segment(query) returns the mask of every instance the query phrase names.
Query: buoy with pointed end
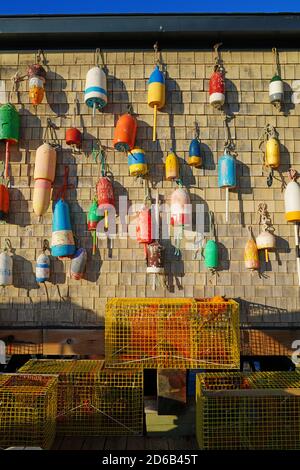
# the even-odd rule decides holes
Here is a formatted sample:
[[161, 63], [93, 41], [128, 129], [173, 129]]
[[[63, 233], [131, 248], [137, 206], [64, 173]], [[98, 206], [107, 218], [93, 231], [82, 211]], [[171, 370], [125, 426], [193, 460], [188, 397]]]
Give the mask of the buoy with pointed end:
[[244, 256], [245, 268], [252, 271], [260, 269], [259, 268], [259, 257], [257, 245], [254, 239], [253, 239], [251, 227], [250, 226], [246, 229], [248, 229], [248, 239], [245, 246], [244, 252]]
[[52, 256], [61, 258], [73, 256], [76, 249], [71, 224], [69, 207], [65, 199], [65, 195], [68, 188], [68, 179], [69, 169], [66, 165], [64, 175], [64, 181], [59, 191], [57, 200], [54, 206], [52, 226], [51, 252]]
[[[27, 73], [29, 80], [29, 96], [31, 103], [35, 106], [39, 105], [43, 100], [45, 92], [46, 75], [46, 71], [39, 62], [35, 64], [31, 65], [27, 68]], [[39, 50], [39, 58], [41, 52]]]
[[37, 149], [36, 154], [34, 173], [34, 181], [35, 179], [33, 197], [33, 209], [36, 215], [40, 217], [46, 213], [49, 207], [52, 193], [52, 184], [55, 178], [56, 164], [57, 154], [55, 148], [50, 144], [45, 142]]
[[163, 108], [165, 104], [165, 77], [162, 71], [160, 70], [159, 65], [156, 65], [148, 80], [148, 105], [154, 110], [153, 125], [153, 141], [156, 141], [157, 115], [157, 110]]

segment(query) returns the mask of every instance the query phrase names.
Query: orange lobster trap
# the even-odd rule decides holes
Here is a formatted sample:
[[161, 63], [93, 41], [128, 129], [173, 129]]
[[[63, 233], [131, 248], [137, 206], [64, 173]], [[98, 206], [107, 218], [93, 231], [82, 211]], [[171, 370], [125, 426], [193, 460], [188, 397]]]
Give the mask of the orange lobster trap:
[[106, 306], [105, 331], [105, 345], [106, 363], [108, 367], [116, 367], [129, 368], [133, 367], [152, 368], [179, 368], [238, 369], [240, 365], [239, 314], [239, 305], [233, 300], [217, 302], [207, 299], [191, 299], [119, 298], [109, 300]]

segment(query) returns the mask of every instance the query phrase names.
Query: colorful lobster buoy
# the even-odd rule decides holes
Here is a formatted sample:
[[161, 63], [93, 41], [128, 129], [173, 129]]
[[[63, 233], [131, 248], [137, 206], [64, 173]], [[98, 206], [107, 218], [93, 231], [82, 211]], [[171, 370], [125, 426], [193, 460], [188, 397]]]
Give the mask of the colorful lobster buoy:
[[27, 70], [27, 74], [29, 79], [29, 95], [31, 103], [35, 106], [39, 105], [42, 101], [44, 96], [45, 91], [46, 75], [46, 71], [40, 63], [43, 53], [40, 49], [37, 55], [37, 63], [29, 66]]
[[99, 57], [102, 56], [100, 49], [96, 49], [96, 66], [92, 68], [87, 72], [85, 85], [84, 98], [85, 102], [88, 107], [93, 109], [93, 116], [95, 113], [96, 108], [99, 110], [104, 108], [107, 103], [107, 77], [104, 68], [104, 62], [102, 68], [99, 67]]
[[278, 134], [275, 128], [271, 125], [267, 124], [262, 135], [259, 147], [261, 148], [262, 145], [265, 141], [264, 163], [264, 167], [270, 169], [270, 173], [267, 179], [267, 184], [269, 188], [273, 184], [273, 175], [274, 169], [278, 169], [280, 165], [280, 143], [278, 138]]
[[38, 217], [42, 216], [47, 211], [50, 204], [52, 183], [54, 182], [55, 176], [57, 154], [55, 148], [48, 143], [44, 143], [37, 149], [36, 154], [34, 173], [34, 181], [35, 179], [33, 198], [33, 210]]
[[276, 48], [272, 49], [274, 60], [275, 71], [274, 75], [270, 81], [269, 86], [269, 95], [270, 103], [274, 105], [278, 110], [281, 110], [281, 107], [284, 101], [284, 85], [280, 75], [280, 71], [279, 58], [278, 53]]
[[76, 128], [76, 119], [78, 112], [79, 102], [77, 98], [75, 98], [74, 103], [72, 117], [72, 127], [66, 129], [65, 137], [66, 143], [67, 145], [71, 146], [71, 147], [74, 152], [74, 153], [78, 153], [82, 143], [82, 135], [80, 130]]
[[226, 192], [226, 202], [225, 219], [226, 223], [228, 222], [229, 208], [229, 189], [234, 189], [237, 183], [236, 174], [236, 161], [233, 155], [231, 155], [229, 151], [234, 150], [234, 144], [230, 135], [228, 124], [228, 120], [226, 117], [224, 120], [224, 127], [225, 137], [224, 152], [223, 156], [221, 156], [218, 162], [218, 186], [221, 188], [225, 188]]
[[165, 77], [163, 73], [160, 69], [160, 60], [158, 54], [158, 46], [157, 42], [154, 46], [155, 59], [156, 65], [148, 80], [148, 105], [154, 109], [153, 126], [153, 141], [156, 141], [157, 114], [157, 109], [160, 109], [164, 107], [166, 94], [165, 87]]
[[164, 275], [164, 266], [165, 248], [157, 241], [155, 241], [146, 245], [146, 253], [147, 269], [147, 273], [153, 275], [152, 289], [155, 290], [156, 284], [156, 275]]
[[205, 267], [213, 271], [217, 269], [219, 264], [218, 245], [216, 241], [211, 239], [206, 242], [204, 250], [204, 257]]
[[92, 234], [93, 245], [92, 246], [92, 254], [94, 255], [96, 254], [97, 244], [97, 238], [96, 234], [97, 224], [101, 221], [103, 217], [99, 216], [98, 213], [98, 208], [97, 199], [95, 198], [92, 202], [92, 203], [89, 209], [88, 216], [88, 229]]
[[6, 218], [9, 212], [9, 193], [8, 189], [9, 183], [9, 169], [10, 151], [10, 147], [11, 143], [16, 143], [19, 141], [20, 121], [20, 117], [18, 112], [12, 104], [8, 103], [0, 106], [0, 140], [5, 141], [6, 145], [5, 158], [5, 164], [4, 171], [0, 180], [0, 220]]
[[234, 189], [237, 183], [236, 180], [236, 161], [234, 157], [228, 153], [226, 149], [222, 157], [221, 156], [218, 162], [218, 186], [221, 188], [225, 188], [226, 192], [226, 206], [225, 219], [228, 223], [229, 205], [229, 188]]
[[36, 275], [35, 273], [37, 283], [44, 283], [50, 279], [50, 259], [48, 255], [46, 253], [47, 250], [50, 250], [49, 245], [47, 240], [44, 240], [42, 253], [38, 256], [36, 263]]
[[244, 252], [244, 256], [245, 268], [252, 271], [260, 269], [259, 268], [259, 258], [258, 249], [255, 240], [253, 239], [251, 227], [250, 225], [248, 228], [247, 226], [249, 236], [245, 246]]
[[189, 153], [188, 162], [189, 166], [191, 166], [197, 168], [201, 167], [202, 163], [201, 150], [199, 135], [199, 131], [197, 123], [195, 123], [195, 136], [192, 140], [189, 147]]
[[265, 260], [267, 264], [269, 261], [269, 251], [276, 249], [276, 239], [274, 235], [275, 228], [273, 227], [270, 216], [267, 210], [267, 206], [265, 203], [261, 203], [258, 208], [258, 212], [260, 216], [260, 222], [263, 226], [263, 229], [256, 239], [257, 250], [264, 250], [265, 254]]
[[133, 148], [128, 154], [128, 162], [130, 175], [135, 177], [140, 176], [144, 176], [148, 173], [148, 169], [145, 157], [145, 151], [140, 148]]
[[216, 240], [215, 226], [214, 221], [214, 217], [212, 212], [209, 212], [210, 239], [206, 241], [204, 251], [204, 261], [205, 267], [209, 269], [213, 273], [215, 273], [219, 266], [219, 253], [218, 244]]
[[107, 231], [109, 227], [109, 219], [108, 215], [110, 210], [115, 208], [115, 201], [113, 187], [111, 179], [106, 176], [103, 176], [99, 178], [96, 188], [98, 203], [98, 213], [100, 216], [99, 212], [103, 212], [104, 218], [104, 227]]
[[68, 187], [68, 175], [69, 171], [68, 167], [65, 167], [64, 182], [58, 194], [58, 198], [55, 204], [54, 208], [52, 226], [52, 231], [51, 252], [52, 256], [61, 258], [73, 256], [76, 249], [71, 224], [69, 207], [65, 199], [65, 194]]
[[87, 253], [85, 249], [83, 248], [79, 248], [72, 259], [70, 269], [70, 277], [73, 279], [78, 280], [82, 279], [83, 276], [86, 268], [87, 258]]
[[5, 247], [3, 251], [0, 255], [0, 286], [4, 287], [13, 284], [13, 256], [11, 243], [9, 239], [5, 239]]
[[180, 252], [180, 243], [183, 237], [184, 227], [191, 225], [191, 207], [189, 194], [185, 188], [179, 187], [172, 192], [171, 199], [171, 211], [170, 224], [174, 227], [175, 243], [175, 255], [179, 256]]
[[297, 270], [299, 287], [300, 285], [300, 258], [299, 235], [300, 213], [300, 187], [297, 181], [297, 179], [299, 176], [296, 170], [290, 169], [289, 172], [289, 178], [290, 180], [286, 187], [284, 196], [285, 206], [285, 217], [288, 222], [294, 223], [295, 244], [296, 250]]
[[114, 132], [114, 136], [113, 145], [114, 149], [120, 152], [130, 152], [134, 148], [136, 136], [137, 128], [137, 121], [132, 113], [132, 109], [133, 108], [129, 107], [128, 112], [125, 114], [119, 117]]
[[209, 101], [212, 106], [217, 109], [221, 109], [225, 101], [225, 84], [224, 75], [225, 73], [221, 58], [218, 49], [222, 44], [217, 44], [213, 47], [216, 55], [215, 58], [215, 63], [214, 70], [209, 82]]
[[138, 216], [136, 228], [136, 234], [137, 242], [141, 244], [144, 244], [146, 250], [146, 245], [151, 243], [152, 241], [152, 222], [151, 209], [145, 206], [143, 206], [143, 208], [139, 211]]
[[174, 153], [171, 148], [170, 153], [167, 154], [165, 165], [165, 176], [166, 180], [170, 181], [175, 180], [175, 181], [179, 179], [179, 161], [175, 153]]

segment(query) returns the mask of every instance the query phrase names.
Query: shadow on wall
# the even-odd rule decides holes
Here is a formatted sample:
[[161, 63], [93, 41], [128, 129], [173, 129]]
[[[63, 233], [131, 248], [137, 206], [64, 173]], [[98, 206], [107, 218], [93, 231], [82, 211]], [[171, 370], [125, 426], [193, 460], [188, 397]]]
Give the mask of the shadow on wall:
[[[46, 296], [43, 291], [41, 297], [44, 293], [45, 300], [40, 302], [29, 302], [25, 303], [20, 302], [20, 297], [17, 302], [12, 303], [2, 303], [0, 310], [0, 326], [10, 327], [31, 326], [35, 327], [48, 326], [59, 328], [60, 327], [78, 328], [84, 326], [100, 326], [104, 324], [104, 319], [98, 315], [95, 311], [72, 302], [69, 297], [61, 295], [66, 291], [66, 289], [59, 294], [56, 286], [53, 285], [47, 282], [47, 286], [50, 300], [47, 303]], [[46, 288], [42, 284], [39, 288], [44, 290]]]
[[253, 302], [248, 301], [240, 298], [235, 299], [239, 303], [240, 307], [240, 319], [242, 324], [248, 324], [252, 326], [265, 326], [269, 323], [274, 324], [278, 324], [282, 326], [283, 323], [291, 325], [292, 324], [296, 326], [300, 326], [300, 311], [289, 311], [288, 309], [276, 307], [265, 304], [261, 304]]
[[293, 90], [288, 83], [284, 81], [283, 83], [284, 85], [284, 103], [282, 107], [282, 111], [284, 115], [284, 116], [288, 116], [295, 107], [295, 103], [293, 101], [293, 94], [294, 94]]
[[225, 115], [232, 117], [236, 114], [239, 113], [240, 109], [239, 94], [234, 82], [226, 78], [225, 79], [225, 88], [226, 92], [225, 95], [225, 99], [226, 99], [223, 107]]
[[50, 70], [47, 70], [47, 77], [45, 87], [45, 92], [47, 101], [52, 111], [58, 116], [66, 116], [69, 110], [69, 106], [66, 93], [64, 90], [67, 85], [67, 81], [60, 75]]

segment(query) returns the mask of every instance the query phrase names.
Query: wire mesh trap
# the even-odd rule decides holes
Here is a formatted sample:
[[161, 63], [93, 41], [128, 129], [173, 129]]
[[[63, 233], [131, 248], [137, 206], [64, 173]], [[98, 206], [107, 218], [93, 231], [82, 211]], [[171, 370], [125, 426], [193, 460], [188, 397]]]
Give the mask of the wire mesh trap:
[[233, 301], [215, 302], [208, 300], [182, 299], [120, 298], [108, 300], [106, 307], [105, 330], [105, 345], [106, 363], [108, 367], [116, 367], [129, 368], [133, 367], [156, 368], [195, 368], [224, 369], [238, 369], [240, 364], [239, 313], [239, 305]]
[[141, 370], [132, 370], [128, 371], [120, 370], [110, 370], [104, 367], [104, 361], [90, 360], [29, 360], [18, 372], [58, 374], [58, 394], [57, 431], [59, 435], [76, 436], [142, 435], [143, 431], [143, 375]]
[[2, 374], [0, 377], [0, 447], [18, 446], [22, 445], [27, 446], [37, 446], [45, 449], [49, 449], [54, 441], [56, 429], [57, 401], [57, 377], [53, 376], [47, 376], [26, 374]]
[[196, 383], [196, 430], [199, 447], [206, 450], [229, 449], [240, 449], [287, 450], [300, 448], [300, 372], [260, 372], [252, 373], [226, 372], [220, 373], [197, 374]]

